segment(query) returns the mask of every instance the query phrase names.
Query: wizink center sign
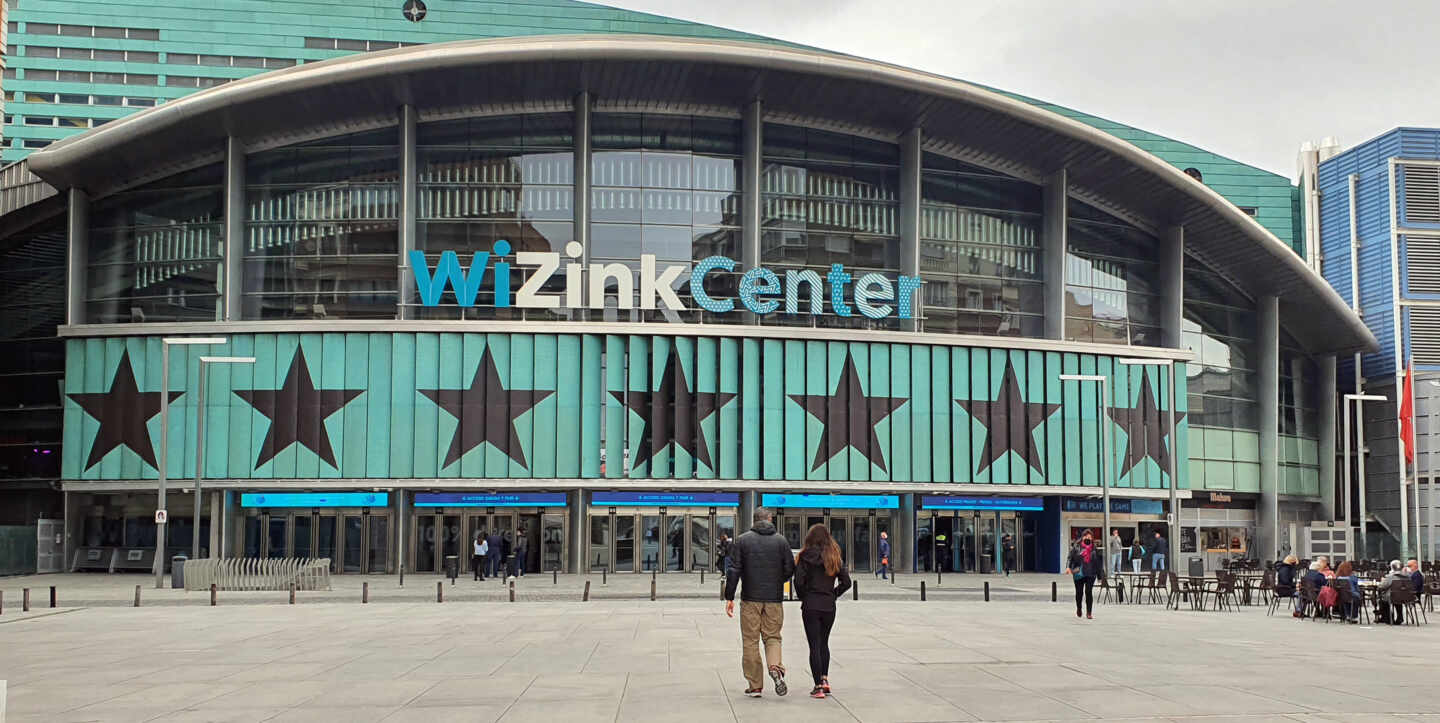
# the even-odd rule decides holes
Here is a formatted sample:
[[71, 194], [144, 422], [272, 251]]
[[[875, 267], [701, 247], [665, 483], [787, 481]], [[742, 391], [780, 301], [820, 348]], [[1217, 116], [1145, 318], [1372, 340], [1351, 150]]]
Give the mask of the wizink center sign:
[[[566, 246], [563, 272], [561, 253], [520, 251], [514, 254], [514, 265], [535, 269], [518, 289], [511, 290], [511, 245], [502, 239], [494, 244], [492, 252], [475, 252], [467, 269], [454, 251], [444, 251], [433, 270], [420, 250], [409, 251], [409, 260], [422, 306], [438, 306], [447, 286], [451, 287], [459, 307], [473, 307], [492, 265], [493, 305], [498, 308], [571, 309], [605, 309], [607, 286], [613, 285], [617, 309], [634, 309], [637, 283], [639, 309], [690, 310], [674, 291], [687, 272], [685, 264], [659, 268], [654, 254], [641, 255], [638, 275], [622, 263], [592, 263], [588, 265], [574, 261], [583, 255], [583, 247], [574, 241]], [[786, 270], [783, 276], [761, 266], [741, 274], [737, 297], [740, 307], [760, 316], [773, 313], [822, 315], [827, 300], [833, 314], [879, 319], [895, 315], [902, 319], [914, 318], [914, 295], [924, 282], [918, 277], [900, 275], [894, 280], [880, 273], [867, 273], [856, 279], [838, 263], [823, 277], [814, 270]], [[718, 272], [733, 272], [739, 263], [727, 256], [711, 256], [695, 263], [688, 276], [690, 295], [701, 309], [719, 315], [737, 310], [736, 299], [711, 297], [705, 288], [707, 277]], [[563, 273], [563, 291], [556, 293], [540, 292], [557, 273]]]

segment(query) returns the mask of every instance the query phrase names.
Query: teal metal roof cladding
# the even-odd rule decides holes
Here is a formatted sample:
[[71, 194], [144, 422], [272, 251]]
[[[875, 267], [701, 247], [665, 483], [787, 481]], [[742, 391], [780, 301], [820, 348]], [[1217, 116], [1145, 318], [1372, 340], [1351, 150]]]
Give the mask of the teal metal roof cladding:
[[[98, 3], [69, 0], [21, 0], [10, 12], [9, 67], [5, 81], [7, 119], [0, 161], [15, 162], [43, 143], [64, 138], [156, 102], [177, 98], [216, 83], [266, 71], [255, 60], [308, 62], [399, 44], [419, 44], [478, 38], [587, 33], [627, 33], [745, 40], [789, 46], [796, 44], [713, 26], [572, 0], [523, 0], [508, 2], [427, 1], [428, 14], [424, 21], [410, 22], [402, 13], [403, 0], [107, 0]], [[1125, 139], [1177, 167], [1200, 169], [1206, 184], [1239, 207], [1253, 210], [1257, 220], [1284, 242], [1301, 251], [1295, 220], [1298, 198], [1288, 179], [1178, 141], [1068, 108], [997, 90]], [[115, 36], [114, 27], [159, 31], [157, 39]], [[113, 29], [88, 34], [54, 25]], [[116, 50], [137, 51], [138, 58], [114, 59]], [[80, 59], [87, 50], [109, 51]]]

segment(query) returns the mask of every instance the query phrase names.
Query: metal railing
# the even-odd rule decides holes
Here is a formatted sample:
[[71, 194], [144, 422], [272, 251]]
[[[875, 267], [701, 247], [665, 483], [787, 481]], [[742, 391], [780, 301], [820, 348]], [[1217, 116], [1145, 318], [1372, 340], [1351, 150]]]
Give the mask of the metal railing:
[[331, 590], [330, 573], [331, 560], [327, 558], [295, 558], [243, 559], [206, 559], [186, 560], [183, 570], [185, 590], [208, 590], [213, 583], [218, 590], [235, 591], [287, 591], [292, 583], [298, 591]]

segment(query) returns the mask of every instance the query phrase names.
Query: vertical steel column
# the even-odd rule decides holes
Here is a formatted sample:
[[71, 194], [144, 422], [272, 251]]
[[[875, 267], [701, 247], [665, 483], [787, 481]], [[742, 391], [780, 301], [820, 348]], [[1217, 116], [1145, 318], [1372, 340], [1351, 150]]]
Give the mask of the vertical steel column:
[[399, 112], [400, 182], [399, 237], [397, 290], [398, 294], [398, 318], [403, 320], [414, 318], [413, 298], [414, 280], [409, 265], [410, 251], [415, 249], [417, 244], [417, 216], [418, 196], [417, 151], [416, 147], [417, 129], [417, 113], [413, 105], [402, 105]]
[[223, 559], [229, 557], [229, 553], [234, 547], [232, 538], [233, 534], [232, 523], [234, 512], [234, 493], [229, 490], [221, 491], [220, 539], [218, 557]]
[[67, 239], [67, 292], [66, 323], [70, 325], [85, 324], [86, 320], [85, 302], [88, 289], [88, 240], [89, 198], [84, 190], [72, 187], [68, 194]]
[[1068, 206], [1068, 172], [1061, 168], [1046, 179], [1043, 190], [1042, 257], [1045, 339], [1062, 340], [1065, 335], [1065, 267], [1067, 246]]
[[591, 160], [592, 144], [591, 127], [591, 97], [589, 91], [582, 91], [574, 97], [574, 138], [573, 163], [574, 191], [573, 202], [574, 240], [584, 248], [581, 259], [584, 269], [588, 270], [591, 256], [590, 240], [591, 178], [592, 165]]
[[749, 530], [753, 523], [753, 517], [756, 506], [756, 492], [749, 490], [744, 490], [739, 493], [739, 498], [738, 517], [736, 521], [736, 532], [737, 536]]
[[891, 540], [893, 558], [890, 567], [892, 572], [902, 569], [909, 571], [915, 571], [916, 556], [914, 552], [915, 548], [915, 495], [911, 493], [901, 494], [898, 518], [891, 527], [895, 538]]
[[1335, 355], [1324, 355], [1319, 359], [1318, 410], [1318, 457], [1322, 514], [1327, 522], [1338, 519], [1335, 495], [1336, 416], [1337, 406], [1337, 361]]
[[586, 541], [588, 537], [587, 515], [591, 496], [585, 489], [574, 489], [567, 492], [567, 509], [570, 530], [567, 542], [569, 553], [569, 559], [565, 572], [583, 574], [589, 572], [586, 550]]
[[64, 489], [62, 493], [63, 516], [62, 561], [62, 571], [69, 572], [69, 565], [77, 536], [74, 531], [81, 521], [81, 517], [74, 508], [75, 499], [70, 490]]
[[401, 488], [392, 488], [392, 493], [395, 498], [393, 502], [396, 518], [396, 523], [393, 527], [395, 536], [393, 551], [396, 571], [402, 579], [406, 560], [406, 523], [405, 490]]
[[1170, 348], [1182, 348], [1184, 266], [1184, 227], [1174, 226], [1165, 229], [1160, 240], [1158, 259], [1160, 264], [1159, 275], [1162, 296], [1160, 300], [1160, 321], [1163, 346]]
[[1350, 539], [1347, 549], [1350, 559], [1359, 559], [1363, 552], [1356, 554], [1359, 542], [1355, 532], [1352, 517], [1352, 494], [1350, 450], [1353, 439], [1351, 420], [1352, 416], [1351, 408], [1352, 404], [1348, 398], [1341, 396], [1342, 411], [1342, 468], [1341, 472], [1342, 482], [1341, 504], [1343, 505], [1343, 519], [1346, 527], [1347, 535]]
[[[761, 264], [761, 247], [762, 217], [761, 213], [763, 153], [763, 102], [756, 98], [745, 106], [742, 113], [742, 178], [740, 183], [742, 196], [742, 238], [740, 252], [741, 267], [745, 270], [758, 268]], [[755, 325], [760, 323], [760, 317], [748, 312], [743, 315], [745, 323]]]
[[[1365, 463], [1363, 408], [1357, 401], [1355, 419], [1358, 437], [1346, 432], [1345, 447], [1347, 451], [1354, 445], [1357, 467], [1355, 471], [1356, 481], [1350, 482], [1351, 471], [1347, 455], [1345, 472], [1346, 484], [1346, 512], [1347, 526], [1351, 521], [1351, 494], [1358, 498], [1358, 547], [1360, 556], [1367, 556], [1365, 533], [1366, 520]], [[1347, 208], [1349, 237], [1350, 307], [1358, 316], [1360, 312], [1359, 298], [1359, 272], [1358, 257], [1360, 242], [1358, 231], [1358, 174], [1350, 174], [1347, 178]], [[1352, 393], [1360, 394], [1364, 393], [1362, 373], [1361, 352], [1355, 352], [1352, 357]], [[1346, 419], [1350, 418], [1350, 402], [1346, 399]], [[1350, 533], [1356, 534], [1356, 528], [1350, 524]]]
[[226, 137], [224, 164], [225, 180], [223, 209], [224, 219], [221, 285], [223, 320], [228, 321], [237, 321], [243, 318], [243, 263], [245, 244], [245, 149], [240, 139], [233, 136]]
[[[900, 251], [900, 274], [914, 276], [919, 276], [920, 212], [922, 192], [921, 176], [922, 172], [922, 154], [923, 132], [916, 126], [900, 138], [900, 196], [899, 219]], [[902, 329], [909, 331], [919, 330], [922, 325], [918, 322], [922, 314], [923, 293], [915, 292], [914, 319], [902, 320]]]
[[[208, 552], [208, 558], [217, 559], [221, 557], [223, 533], [220, 517], [222, 512], [224, 494], [220, 491], [211, 490], [209, 502], [210, 534], [207, 542]], [[198, 522], [196, 528], [198, 534]]]
[[1261, 553], [1268, 559], [1273, 559], [1280, 554], [1279, 544], [1280, 536], [1278, 509], [1279, 479], [1278, 440], [1279, 410], [1279, 316], [1277, 296], [1269, 295], [1257, 299], [1257, 369], [1259, 412], [1260, 503], [1258, 512], [1257, 527]]

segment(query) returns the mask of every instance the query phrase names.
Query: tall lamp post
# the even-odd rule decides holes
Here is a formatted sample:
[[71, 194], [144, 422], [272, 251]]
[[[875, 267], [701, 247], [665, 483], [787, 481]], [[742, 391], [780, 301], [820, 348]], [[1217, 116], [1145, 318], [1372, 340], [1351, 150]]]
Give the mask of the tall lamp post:
[[[1344, 398], [1343, 413], [1343, 433], [1345, 438], [1342, 457], [1345, 515], [1347, 530], [1354, 531], [1351, 519], [1351, 494], [1350, 451], [1352, 442], [1351, 423], [1351, 403], [1355, 405], [1358, 424], [1363, 436], [1363, 402], [1368, 401], [1388, 401], [1387, 397], [1381, 395], [1359, 394], [1345, 394]], [[1366, 544], [1366, 504], [1364, 448], [1357, 445], [1356, 454], [1358, 467], [1359, 541], [1358, 547], [1359, 557], [1352, 552], [1351, 559], [1358, 559], [1368, 555]]]
[[1103, 431], [1099, 435], [1099, 442], [1101, 457], [1101, 475], [1103, 520], [1102, 541], [1109, 532], [1111, 511], [1109, 493], [1110, 486], [1111, 450], [1107, 433], [1110, 428], [1105, 419], [1106, 411], [1109, 407], [1109, 378], [1103, 375], [1061, 374], [1058, 378], [1063, 381], [1094, 382], [1098, 384], [1100, 393], [1099, 398], [1100, 405], [1097, 420]]
[[1181, 520], [1178, 498], [1178, 437], [1176, 417], [1176, 383], [1175, 364], [1173, 360], [1165, 359], [1126, 358], [1117, 360], [1119, 364], [1127, 366], [1145, 366], [1152, 365], [1165, 367], [1168, 377], [1167, 426], [1169, 430], [1170, 447], [1166, 472], [1169, 476], [1169, 509], [1173, 519], [1167, 553], [1168, 569], [1175, 570], [1178, 563]]
[[[171, 346], [206, 345], [215, 345], [227, 343], [227, 339], [222, 337], [171, 337], [162, 339], [161, 402], [161, 434], [160, 453], [157, 466], [157, 512], [166, 509], [166, 501], [168, 462], [168, 437], [169, 427], [168, 420], [169, 398], [169, 354]], [[163, 578], [167, 523], [160, 520], [157, 513], [157, 529], [156, 554], [154, 564], [156, 590], [163, 588]]]
[[194, 485], [194, 515], [192, 523], [192, 559], [198, 559], [200, 555], [200, 545], [199, 528], [202, 512], [202, 480], [204, 473], [204, 428], [206, 415], [204, 403], [206, 386], [205, 382], [207, 364], [254, 364], [256, 357], [212, 356], [201, 356], [199, 362], [197, 405], [197, 430], [196, 471]]

